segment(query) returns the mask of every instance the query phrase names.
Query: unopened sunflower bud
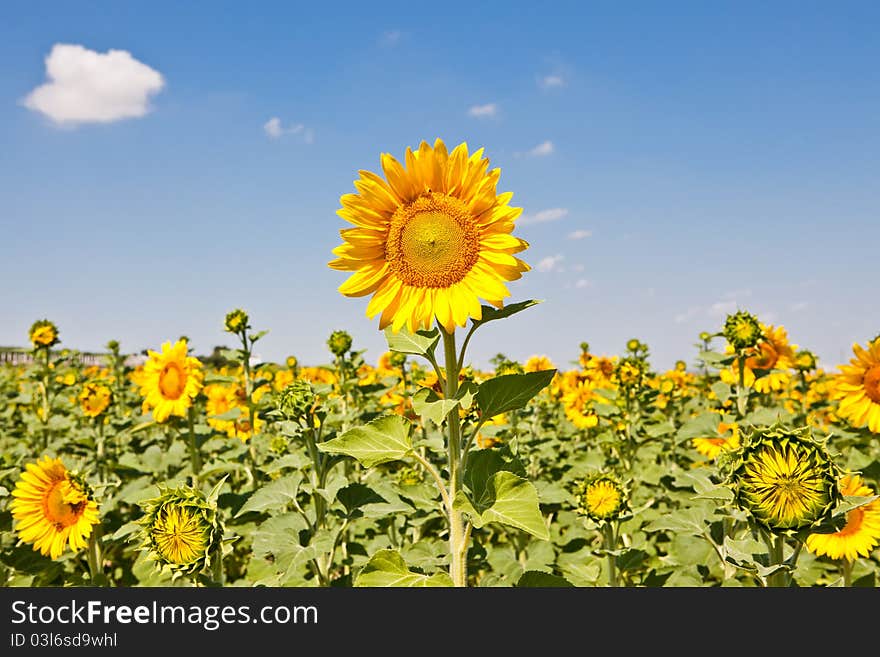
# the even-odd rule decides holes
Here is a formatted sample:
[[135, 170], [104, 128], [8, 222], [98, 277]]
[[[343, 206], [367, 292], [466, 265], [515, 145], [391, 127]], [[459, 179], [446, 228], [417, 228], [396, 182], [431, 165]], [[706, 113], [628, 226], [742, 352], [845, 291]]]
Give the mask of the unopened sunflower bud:
[[752, 314], [746, 311], [738, 311], [735, 313], [727, 316], [723, 329], [723, 335], [734, 349], [745, 349], [753, 347], [759, 342], [762, 337], [762, 330], [757, 318]]
[[310, 383], [304, 380], [296, 380], [284, 387], [276, 399], [276, 407], [288, 420], [299, 420], [315, 410], [318, 401], [314, 391]]
[[390, 359], [390, 364], [395, 367], [403, 367], [406, 361], [406, 354], [399, 352], [391, 352]]
[[228, 312], [225, 318], [224, 327], [226, 331], [234, 334], [238, 334], [249, 329], [249, 318], [246, 312], [240, 309], [236, 309]]
[[606, 474], [597, 474], [578, 481], [574, 487], [575, 505], [578, 513], [585, 515], [596, 522], [611, 521], [618, 519], [628, 510], [628, 495], [626, 489], [614, 476]]
[[343, 330], [332, 331], [327, 343], [330, 350], [335, 356], [340, 357], [350, 350], [352, 343], [352, 338], [349, 333]]

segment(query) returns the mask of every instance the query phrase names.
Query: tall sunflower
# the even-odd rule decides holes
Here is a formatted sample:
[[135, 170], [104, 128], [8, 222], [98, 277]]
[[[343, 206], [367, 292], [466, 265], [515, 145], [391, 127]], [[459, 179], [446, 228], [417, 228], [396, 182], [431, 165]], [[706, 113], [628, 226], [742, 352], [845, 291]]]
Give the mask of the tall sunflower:
[[[867, 557], [880, 543], [880, 498], [847, 512], [845, 526], [836, 533], [815, 533], [808, 536], [805, 542], [807, 549], [819, 556], [827, 556], [833, 559], [845, 559], [853, 562], [858, 556]], [[851, 474], [842, 478], [838, 487], [843, 496], [871, 496], [875, 494], [870, 487], [865, 484], [859, 475]]]
[[187, 355], [188, 344], [186, 340], [179, 340], [172, 346], [168, 340], [161, 346], [161, 352], [150, 350], [140, 380], [140, 394], [145, 396], [143, 404], [144, 411], [152, 410], [153, 417], [158, 422], [164, 422], [172, 415], [185, 417], [190, 406], [202, 387], [203, 378], [202, 365], [198, 359]]
[[60, 557], [68, 543], [73, 552], [86, 547], [94, 525], [99, 522], [98, 507], [84, 481], [76, 475], [68, 471], [60, 459], [46, 456], [34, 463], [28, 463], [12, 494], [11, 510], [19, 536], [24, 542], [33, 544], [33, 549], [54, 559]]
[[332, 252], [338, 257], [328, 264], [333, 269], [356, 272], [338, 288], [343, 295], [354, 297], [373, 295], [365, 311], [368, 318], [380, 314], [379, 329], [391, 326], [395, 333], [405, 326], [411, 331], [431, 327], [435, 318], [448, 333], [466, 325], [468, 318], [481, 319], [480, 297], [499, 309], [510, 294], [504, 283], [520, 278], [531, 267], [513, 255], [528, 248], [527, 242], [511, 234], [522, 209], [508, 206], [513, 194], [495, 192], [501, 169], [490, 169], [482, 148], [469, 155], [466, 142], [448, 152], [443, 140], [437, 139], [432, 147], [424, 140], [416, 151], [406, 148], [404, 165], [387, 152], [380, 156], [385, 179], [369, 171], [359, 170], [360, 179], [353, 182], [359, 193], [342, 195], [338, 215], [356, 227], [340, 231], [344, 242]]
[[868, 344], [867, 350], [856, 344], [852, 345], [855, 358], [850, 360], [850, 364], [838, 366], [842, 372], [835, 377], [833, 397], [839, 400], [837, 415], [846, 420], [855, 427], [859, 428], [867, 426], [870, 432], [880, 434], [880, 336]]

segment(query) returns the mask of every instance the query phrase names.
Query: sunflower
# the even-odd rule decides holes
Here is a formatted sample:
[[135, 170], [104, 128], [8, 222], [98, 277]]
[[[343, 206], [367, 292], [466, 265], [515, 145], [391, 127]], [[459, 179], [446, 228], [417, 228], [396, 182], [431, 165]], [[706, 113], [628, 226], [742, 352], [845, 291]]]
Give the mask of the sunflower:
[[[761, 323], [762, 339], [756, 346], [745, 350], [745, 364], [743, 376], [743, 382], [745, 386], [754, 388], [759, 393], [767, 393], [784, 390], [790, 380], [789, 370], [795, 368], [795, 351], [798, 346], [789, 343], [786, 329], [782, 326], [765, 325]], [[731, 367], [720, 372], [720, 377], [725, 383], [734, 384], [738, 382], [738, 365], [735, 361]], [[765, 374], [757, 379], [756, 371], [760, 371]], [[727, 347], [727, 353], [733, 353], [733, 347]]]
[[46, 456], [34, 463], [28, 463], [12, 494], [11, 510], [19, 536], [24, 542], [33, 544], [33, 549], [54, 559], [61, 556], [67, 543], [73, 552], [86, 547], [94, 525], [99, 522], [98, 506], [91, 496], [91, 492], [83, 480], [74, 473], [68, 472], [61, 460]]
[[561, 399], [566, 417], [579, 429], [589, 429], [597, 426], [599, 421], [598, 415], [592, 410], [592, 401], [597, 397], [594, 386], [588, 379], [576, 381], [566, 386], [562, 395]]
[[[815, 533], [808, 536], [805, 542], [807, 549], [819, 556], [826, 556], [832, 559], [845, 559], [853, 562], [858, 556], [867, 557], [880, 543], [880, 498], [864, 505], [854, 508], [847, 513], [845, 526], [839, 531], [834, 533]], [[876, 494], [863, 481], [859, 475], [853, 474], [842, 478], [839, 485], [840, 493], [845, 496], [872, 496]]]
[[535, 372], [544, 370], [555, 369], [555, 366], [548, 357], [541, 355], [536, 355], [527, 359], [523, 367], [525, 372]]
[[84, 384], [83, 388], [78, 397], [82, 411], [88, 417], [96, 417], [100, 415], [109, 407], [111, 399], [111, 391], [107, 386], [97, 383], [92, 382]]
[[735, 313], [727, 316], [722, 331], [723, 335], [733, 349], [744, 349], [754, 347], [761, 338], [761, 327], [756, 317], [752, 314], [746, 311], [738, 311]]
[[29, 330], [29, 338], [34, 348], [46, 347], [50, 347], [60, 342], [56, 325], [48, 319], [34, 321]]
[[238, 407], [237, 399], [235, 391], [232, 387], [219, 384], [210, 384], [204, 387], [203, 392], [206, 398], [206, 406], [207, 422], [209, 426], [232, 437], [235, 435], [235, 423], [228, 419], [219, 419], [215, 416], [221, 416]]
[[531, 267], [513, 255], [528, 248], [527, 242], [511, 234], [522, 209], [508, 206], [513, 194], [495, 192], [501, 169], [488, 170], [489, 163], [481, 148], [469, 156], [467, 143], [460, 144], [449, 154], [443, 140], [437, 139], [432, 147], [424, 140], [416, 151], [406, 148], [405, 166], [386, 152], [380, 157], [385, 179], [364, 169], [354, 184], [360, 193], [342, 195], [338, 215], [356, 227], [340, 231], [344, 242], [332, 252], [339, 257], [328, 264], [333, 269], [356, 272], [338, 288], [343, 295], [354, 297], [373, 295], [365, 311], [368, 318], [380, 314], [379, 329], [390, 326], [395, 333], [405, 326], [410, 330], [430, 329], [435, 318], [448, 333], [466, 325], [468, 318], [481, 319], [480, 297], [499, 309], [510, 294], [504, 283], [520, 278]]
[[154, 560], [191, 574], [202, 570], [209, 566], [214, 553], [222, 538], [223, 528], [216, 511], [216, 501], [208, 499], [203, 492], [192, 487], [184, 486], [174, 489], [160, 487], [160, 496], [139, 503], [146, 511], [137, 522], [143, 527], [143, 538], [142, 549], [149, 551]]
[[853, 351], [856, 357], [850, 360], [850, 364], [838, 366], [842, 372], [835, 377], [833, 397], [839, 401], [837, 415], [846, 420], [856, 428], [867, 427], [871, 432], [880, 434], [880, 336], [867, 344], [867, 350], [857, 344], [853, 344]]
[[744, 445], [740, 460], [731, 475], [736, 489], [736, 499], [741, 508], [749, 512], [757, 523], [773, 531], [800, 530], [826, 521], [840, 496], [837, 487], [837, 469], [825, 447], [808, 435], [808, 428], [794, 430], [777, 427], [770, 427], [753, 432]]
[[736, 450], [740, 445], [740, 439], [738, 426], [734, 423], [730, 423], [720, 422], [717, 427], [716, 436], [702, 437], [695, 438], [690, 441], [696, 451], [710, 459], [715, 459], [724, 451]]
[[144, 366], [140, 394], [146, 396], [143, 403], [144, 411], [152, 410], [154, 419], [158, 422], [164, 422], [172, 415], [185, 417], [190, 406], [202, 387], [203, 375], [201, 363], [198, 359], [187, 355], [188, 344], [186, 340], [179, 340], [172, 346], [168, 340], [161, 347], [161, 353], [152, 350], [148, 351], [148, 359]]
[[620, 517], [627, 508], [627, 494], [622, 484], [610, 475], [594, 475], [576, 483], [574, 489], [577, 511], [597, 522], [612, 520]]

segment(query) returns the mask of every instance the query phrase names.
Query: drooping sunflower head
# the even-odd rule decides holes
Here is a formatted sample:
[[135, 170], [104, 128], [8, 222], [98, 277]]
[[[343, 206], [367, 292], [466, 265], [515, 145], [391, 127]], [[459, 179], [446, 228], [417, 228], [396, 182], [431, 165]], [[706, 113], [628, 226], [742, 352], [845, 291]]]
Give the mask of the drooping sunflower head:
[[29, 338], [34, 348], [38, 348], [43, 347], [48, 348], [60, 342], [58, 328], [54, 323], [47, 319], [34, 321], [29, 330]]
[[857, 344], [853, 345], [854, 357], [849, 364], [840, 366], [840, 373], [834, 378], [833, 397], [838, 400], [837, 415], [847, 421], [856, 428], [866, 427], [875, 434], [880, 434], [880, 337], [868, 343], [865, 349]]
[[185, 417], [189, 408], [202, 387], [204, 377], [201, 362], [196, 358], [188, 355], [188, 342], [180, 339], [173, 346], [169, 341], [162, 344], [161, 352], [150, 350], [140, 380], [140, 394], [145, 396], [143, 404], [145, 412], [151, 411], [156, 422], [163, 422], [172, 416]]
[[173, 570], [189, 574], [196, 574], [210, 567], [212, 558], [220, 558], [216, 553], [223, 536], [223, 527], [217, 512], [216, 501], [199, 490], [188, 485], [172, 489], [160, 486], [160, 494], [156, 497], [139, 503], [145, 514], [137, 521], [142, 527], [142, 540], [141, 549], [148, 551], [151, 558], [161, 564], [169, 564]]
[[352, 345], [352, 338], [349, 333], [343, 330], [334, 330], [331, 334], [327, 341], [328, 348], [335, 356], [340, 357], [350, 350]]
[[61, 459], [44, 456], [35, 463], [28, 463], [12, 493], [11, 511], [16, 523], [16, 530], [21, 540], [32, 545], [34, 550], [55, 559], [61, 556], [67, 544], [74, 552], [86, 547], [94, 525], [100, 521], [98, 507], [90, 488], [78, 473], [68, 471]]
[[[867, 558], [880, 543], [880, 498], [854, 508], [846, 513], [845, 525], [836, 532], [810, 534], [806, 539], [805, 544], [808, 550], [819, 556], [826, 556], [832, 559], [845, 559], [852, 562], [859, 556]], [[867, 486], [859, 474], [847, 474], [840, 480], [839, 487], [840, 493], [844, 496], [873, 497], [877, 493]]]
[[736, 350], [750, 348], [756, 346], [762, 337], [762, 330], [758, 319], [752, 314], [746, 311], [737, 311], [736, 313], [728, 315], [725, 322], [722, 333], [732, 347]]
[[777, 424], [773, 426], [755, 429], [745, 438], [737, 460], [729, 474], [738, 505], [750, 515], [756, 523], [774, 532], [799, 531], [827, 522], [840, 497], [837, 485], [839, 471], [825, 445], [812, 436], [810, 427], [794, 429]]
[[508, 206], [513, 194], [496, 192], [501, 169], [488, 170], [489, 160], [483, 157], [483, 148], [469, 155], [465, 142], [448, 152], [443, 140], [437, 139], [433, 147], [423, 140], [417, 150], [407, 148], [403, 165], [387, 152], [380, 157], [385, 178], [363, 169], [354, 184], [359, 193], [342, 195], [339, 215], [356, 227], [340, 231], [344, 242], [332, 252], [339, 257], [328, 264], [333, 269], [356, 272], [338, 288], [346, 296], [358, 297], [373, 294], [365, 313], [371, 318], [380, 315], [379, 330], [390, 326], [395, 333], [405, 326], [411, 331], [431, 328], [435, 318], [447, 332], [482, 316], [480, 297], [499, 309], [510, 293], [504, 283], [518, 279], [530, 266], [513, 255], [528, 248], [527, 242], [511, 234], [522, 209]]
[[608, 474], [598, 473], [575, 482], [573, 490], [577, 511], [596, 522], [611, 521], [622, 518], [629, 510], [628, 490], [615, 476]]
[[102, 384], [94, 382], [89, 382], [84, 385], [78, 397], [83, 414], [92, 418], [99, 416], [109, 407], [112, 395], [110, 389], [106, 386]]
[[226, 314], [224, 324], [225, 331], [234, 334], [239, 334], [250, 328], [249, 323], [249, 316], [243, 309], [235, 309]]

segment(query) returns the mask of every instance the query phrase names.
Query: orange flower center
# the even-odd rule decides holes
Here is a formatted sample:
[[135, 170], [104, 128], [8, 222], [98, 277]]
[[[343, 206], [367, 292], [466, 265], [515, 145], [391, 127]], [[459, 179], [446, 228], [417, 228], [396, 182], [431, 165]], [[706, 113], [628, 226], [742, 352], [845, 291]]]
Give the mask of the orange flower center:
[[397, 210], [392, 217], [386, 247], [386, 257], [394, 274], [405, 284], [422, 288], [444, 288], [461, 281], [479, 259], [479, 242], [476, 225], [462, 200], [434, 192], [429, 192]]
[[44, 510], [46, 518], [59, 530], [76, 524], [86, 504], [86, 499], [72, 504], [66, 500], [72, 498], [80, 498], [80, 495], [65, 495], [71, 492], [71, 488], [67, 482], [63, 480], [54, 483], [44, 499]]
[[876, 365], [865, 372], [863, 383], [864, 388], [867, 395], [871, 400], [877, 403], [880, 403], [880, 365]]
[[178, 363], [174, 362], [169, 362], [163, 368], [159, 375], [159, 389], [163, 397], [167, 399], [174, 400], [179, 399], [184, 392], [187, 378], [186, 374]]
[[758, 369], [772, 369], [777, 363], [779, 356], [774, 346], [768, 342], [763, 342], [758, 345], [759, 353], [746, 359], [746, 366], [753, 370]]

